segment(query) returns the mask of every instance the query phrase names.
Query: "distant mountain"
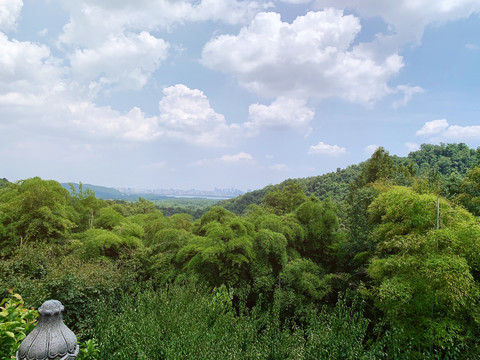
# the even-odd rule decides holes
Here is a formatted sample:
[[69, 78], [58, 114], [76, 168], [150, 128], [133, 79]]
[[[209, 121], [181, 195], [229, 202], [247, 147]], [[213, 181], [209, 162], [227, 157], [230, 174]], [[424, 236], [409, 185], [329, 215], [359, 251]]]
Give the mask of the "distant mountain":
[[[136, 201], [140, 197], [149, 200], [162, 200], [174, 198], [197, 198], [216, 199], [221, 200], [231, 198], [243, 193], [243, 192], [237, 189], [216, 189], [213, 191], [202, 191], [193, 189], [189, 190], [167, 189], [157, 189], [153, 190], [128, 188], [112, 188], [89, 184], [82, 184], [83, 190], [89, 189], [92, 190], [97, 198], [107, 200], [117, 200]], [[68, 190], [71, 191], [70, 183], [62, 183], [61, 185]], [[79, 190], [79, 183], [72, 183], [78, 193]]]
[[171, 189], [147, 189], [125, 188], [115, 188], [123, 194], [136, 195], [140, 194], [143, 195], [157, 195], [179, 197], [199, 197], [230, 198], [238, 196], [244, 194], [244, 192], [238, 189], [232, 188], [226, 189], [222, 189], [216, 188], [211, 191], [192, 189], [187, 190], [177, 189], [169, 188]]
[[[82, 184], [83, 190], [89, 189], [95, 192], [95, 196], [100, 199], [109, 200], [107, 199], [126, 200], [128, 196], [113, 188], [106, 187], [89, 184]], [[77, 192], [79, 191], [79, 183], [60, 183], [64, 188], [70, 191], [71, 189], [70, 184], [72, 184]]]

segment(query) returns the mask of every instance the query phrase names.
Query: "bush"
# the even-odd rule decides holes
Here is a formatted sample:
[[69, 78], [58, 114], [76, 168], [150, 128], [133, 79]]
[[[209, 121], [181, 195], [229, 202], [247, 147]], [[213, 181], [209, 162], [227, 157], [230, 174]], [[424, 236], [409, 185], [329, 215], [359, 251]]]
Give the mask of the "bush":
[[3, 299], [0, 305], [0, 360], [11, 359], [15, 354], [22, 341], [31, 330], [35, 327], [35, 323], [39, 313], [33, 309], [29, 309], [24, 306], [24, 302], [21, 296], [10, 291], [11, 296], [9, 298]]

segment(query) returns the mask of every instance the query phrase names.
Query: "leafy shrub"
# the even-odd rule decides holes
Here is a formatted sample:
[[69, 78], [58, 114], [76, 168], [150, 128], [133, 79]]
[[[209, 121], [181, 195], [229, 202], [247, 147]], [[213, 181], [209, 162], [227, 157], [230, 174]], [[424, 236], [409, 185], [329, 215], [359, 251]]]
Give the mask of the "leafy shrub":
[[18, 294], [13, 294], [13, 291], [10, 291], [11, 296], [9, 298], [3, 299], [0, 305], [0, 360], [10, 359], [14, 356], [21, 343], [28, 333], [35, 327], [35, 323], [39, 313], [36, 310], [25, 308], [23, 298]]
[[79, 344], [80, 348], [80, 350], [78, 355], [77, 360], [95, 360], [99, 359], [100, 355], [96, 341], [93, 338]]
[[300, 327], [280, 320], [278, 308], [275, 304], [270, 310], [264, 311], [259, 307], [254, 307], [250, 312], [241, 305], [235, 311], [232, 304], [232, 294], [224, 285], [209, 292], [197, 284], [191, 283], [187, 285], [174, 285], [153, 291], [149, 289], [141, 291], [130, 297], [125, 296], [115, 313], [106, 302], [100, 307], [94, 336], [98, 343], [98, 349], [103, 359], [225, 359], [373, 359], [382, 358], [387, 355], [400, 356], [402, 349], [386, 349], [390, 345], [395, 345], [395, 338], [390, 336], [381, 343], [383, 347], [369, 348], [365, 343], [369, 321], [364, 317], [361, 303], [350, 304], [346, 299], [340, 299], [336, 306], [331, 310], [326, 309], [320, 313], [312, 310], [304, 325]]

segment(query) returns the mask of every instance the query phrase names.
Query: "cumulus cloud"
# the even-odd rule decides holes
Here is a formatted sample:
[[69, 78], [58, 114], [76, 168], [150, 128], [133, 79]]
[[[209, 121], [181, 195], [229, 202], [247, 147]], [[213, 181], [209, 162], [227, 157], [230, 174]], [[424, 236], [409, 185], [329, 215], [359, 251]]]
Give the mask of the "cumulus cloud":
[[106, 84], [116, 83], [121, 88], [129, 88], [138, 89], [144, 86], [153, 72], [159, 67], [161, 61], [166, 58], [169, 45], [163, 40], [157, 38], [144, 31], [139, 34], [122, 34], [108, 38], [104, 43], [97, 47], [82, 50], [78, 49], [70, 56], [70, 61], [75, 79], [97, 80]]
[[449, 125], [446, 119], [439, 120], [435, 120], [428, 122], [426, 122], [422, 128], [416, 132], [416, 136], [424, 136], [429, 137], [433, 141], [449, 140], [454, 141], [462, 141], [466, 139], [480, 139], [480, 126], [477, 125], [469, 126]]
[[224, 146], [228, 143], [230, 134], [236, 130], [236, 125], [227, 125], [224, 116], [215, 112], [211, 107], [208, 99], [202, 91], [195, 89], [191, 89], [181, 84], [180, 84], [163, 89], [165, 96], [159, 103], [160, 114], [158, 119], [159, 125], [164, 131], [166, 136], [170, 138], [179, 139], [196, 145], [217, 146]]
[[64, 84], [62, 79], [64, 70], [60, 65], [60, 61], [51, 55], [50, 49], [46, 46], [25, 41], [9, 40], [5, 34], [0, 33], [0, 103], [3, 105], [38, 105], [47, 97], [58, 91], [63, 90]]
[[339, 145], [329, 145], [322, 142], [320, 142], [316, 145], [311, 145], [307, 153], [311, 155], [316, 154], [318, 154], [332, 156], [336, 156], [344, 154], [346, 154], [346, 148], [338, 146]]
[[238, 35], [221, 35], [209, 41], [203, 49], [201, 61], [204, 66], [216, 70], [235, 74], [242, 86], [263, 96], [293, 96], [299, 98], [317, 97], [324, 98], [335, 96], [354, 102], [369, 104], [392, 92], [387, 83], [403, 66], [402, 57], [395, 52], [378, 61], [367, 52], [361, 51], [351, 45], [361, 29], [359, 18], [352, 15], [344, 15], [341, 10], [327, 9], [325, 11], [311, 12], [296, 18], [291, 24], [281, 21], [280, 14], [269, 12], [258, 13], [253, 21], [247, 26], [241, 29]]
[[23, 5], [23, 0], [0, 0], [0, 31], [7, 31], [16, 30], [17, 22], [20, 16]]
[[439, 24], [468, 17], [473, 14], [480, 12], [480, 3], [476, 0], [458, 0], [454, 1], [448, 0], [414, 0], [416, 1], [406, 0], [388, 1], [380, 0], [316, 0], [315, 7], [321, 9], [331, 6], [350, 9], [355, 9], [361, 17], [374, 17], [378, 16], [382, 17], [389, 26], [390, 33], [377, 38], [381, 40], [386, 36], [387, 42], [380, 41], [384, 45], [388, 42], [395, 46], [403, 44], [410, 41], [419, 42], [422, 38], [425, 27], [430, 24]]
[[439, 119], [441, 120], [436, 120], [430, 121], [425, 123], [423, 127], [419, 130], [416, 133], [417, 136], [426, 136], [439, 134], [447, 129], [449, 125], [446, 119]]
[[108, 107], [99, 107], [89, 102], [80, 102], [78, 103], [72, 103], [68, 105], [69, 117], [72, 123], [76, 125], [78, 129], [82, 129], [90, 134], [93, 138], [114, 137], [126, 140], [137, 141], [148, 141], [159, 137], [162, 133], [158, 126], [156, 117], [146, 117], [144, 113], [137, 107], [132, 108], [128, 113], [123, 114]]
[[306, 107], [306, 100], [282, 97], [279, 97], [269, 105], [257, 104], [253, 104], [249, 106], [249, 121], [244, 124], [245, 128], [255, 133], [264, 128], [271, 129], [291, 129], [308, 133], [311, 129], [308, 125], [313, 120], [315, 113], [311, 108]]
[[124, 114], [107, 107], [99, 107], [90, 102], [73, 103], [69, 105], [69, 116], [79, 129], [85, 129], [93, 136], [109, 136], [125, 140], [141, 142], [157, 139], [171, 139], [184, 142], [188, 144], [211, 147], [218, 147], [225, 146], [231, 139], [238, 126], [227, 124], [223, 115], [219, 114], [211, 107], [208, 99], [204, 93], [197, 89], [191, 89], [184, 85], [178, 84], [163, 89], [164, 96], [159, 102], [159, 114], [149, 117], [136, 106]]
[[186, 0], [172, 1], [168, 0], [150, 1], [142, 0], [134, 2], [128, 1], [64, 0], [59, 3], [68, 11], [70, 18], [58, 38], [58, 47], [68, 53], [75, 79], [85, 81], [92, 97], [100, 91], [113, 89], [139, 89], [146, 84], [153, 73], [167, 56], [168, 45], [164, 40], [154, 37], [151, 32], [161, 29], [169, 29], [172, 25], [200, 21], [216, 21], [232, 24], [242, 24], [249, 20], [260, 10], [272, 6], [271, 2], [248, 0], [241, 1], [233, 0], [218, 1], [214, 0]]
[[133, 2], [125, 1], [67, 0], [59, 0], [62, 6], [70, 12], [70, 22], [64, 26], [60, 39], [60, 43], [69, 46], [73, 45], [87, 47], [94, 47], [98, 46], [111, 36], [123, 33], [127, 31], [134, 32], [140, 30], [155, 30], [161, 28], [168, 28], [175, 24], [181, 24], [186, 22], [207, 21], [211, 20], [232, 24], [243, 24], [252, 18], [257, 11], [271, 7], [272, 2], [248, 0], [243, 1], [231, 0], [218, 1], [214, 0], [180, 0], [176, 1], [164, 0], [153, 1], [143, 0]]

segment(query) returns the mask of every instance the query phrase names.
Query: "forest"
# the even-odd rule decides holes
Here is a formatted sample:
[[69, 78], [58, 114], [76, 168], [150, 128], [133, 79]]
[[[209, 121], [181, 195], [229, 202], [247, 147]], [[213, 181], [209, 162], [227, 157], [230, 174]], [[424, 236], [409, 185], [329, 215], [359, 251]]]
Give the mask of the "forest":
[[133, 202], [97, 199], [93, 191], [80, 187], [67, 190], [57, 182], [36, 177], [15, 182], [0, 180], [0, 325], [0, 359], [11, 359], [23, 338], [35, 325], [38, 307], [47, 299], [59, 299], [65, 306], [64, 322], [75, 332], [81, 347], [80, 359], [480, 359], [480, 151], [463, 144], [424, 145], [406, 157], [392, 156], [380, 146], [367, 161], [325, 175], [301, 179], [293, 179], [214, 204], [163, 207], [141, 198]]

